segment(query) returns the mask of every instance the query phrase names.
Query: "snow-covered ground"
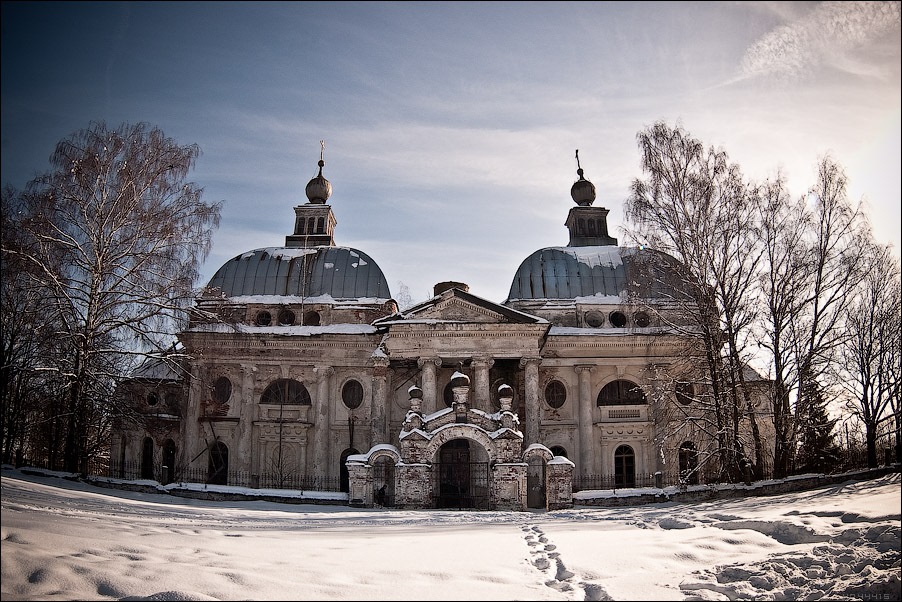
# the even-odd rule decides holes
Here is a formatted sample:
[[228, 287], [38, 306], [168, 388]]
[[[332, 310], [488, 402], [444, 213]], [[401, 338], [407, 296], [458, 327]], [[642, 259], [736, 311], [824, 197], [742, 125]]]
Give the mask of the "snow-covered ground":
[[473, 511], [357, 509], [342, 506], [243, 501], [216, 502], [102, 488], [53, 476], [29, 476], [5, 466], [2, 475], [2, 600], [768, 600], [900, 600], [900, 474], [867, 481], [853, 481], [800, 493], [689, 504], [671, 502], [622, 508], [581, 508], [551, 512], [477, 512]]

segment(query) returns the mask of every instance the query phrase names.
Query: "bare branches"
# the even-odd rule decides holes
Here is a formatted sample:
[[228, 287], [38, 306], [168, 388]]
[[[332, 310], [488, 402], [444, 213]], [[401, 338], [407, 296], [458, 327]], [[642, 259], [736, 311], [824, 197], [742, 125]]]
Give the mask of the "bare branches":
[[70, 411], [81, 419], [87, 416], [94, 390], [105, 392], [127, 366], [129, 357], [150, 356], [172, 345], [175, 321], [182, 318], [191, 301], [200, 264], [209, 252], [213, 230], [218, 226], [220, 205], [201, 202], [202, 189], [184, 180], [201, 152], [195, 144], [182, 146], [147, 124], [123, 125], [113, 131], [100, 121], [60, 142], [51, 158], [52, 171], [32, 181], [20, 197], [22, 242], [8, 251], [28, 268], [29, 285], [43, 292], [44, 310], [56, 326], [57, 343], [68, 350], [61, 357], [60, 373], [70, 374]]

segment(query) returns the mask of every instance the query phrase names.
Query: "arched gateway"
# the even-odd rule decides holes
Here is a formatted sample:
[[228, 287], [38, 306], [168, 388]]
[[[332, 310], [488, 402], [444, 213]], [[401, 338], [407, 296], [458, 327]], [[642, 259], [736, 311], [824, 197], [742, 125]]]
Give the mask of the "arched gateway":
[[393, 502], [397, 508], [469, 508], [491, 510], [526, 510], [528, 505], [528, 466], [539, 462], [544, 468], [543, 494], [548, 490], [544, 506], [552, 510], [572, 506], [571, 476], [573, 464], [565, 458], [554, 456], [546, 446], [533, 444], [524, 452], [518, 417], [511, 409], [513, 391], [507, 384], [499, 387], [500, 411], [492, 414], [468, 407], [469, 377], [458, 372], [452, 377], [453, 405], [430, 415], [423, 414], [421, 407], [422, 391], [416, 386], [409, 388], [410, 406], [399, 437], [400, 449], [388, 444], [377, 445], [365, 454], [350, 455], [347, 459], [351, 505], [372, 506], [380, 493], [375, 488], [373, 467], [387, 460], [394, 463]]

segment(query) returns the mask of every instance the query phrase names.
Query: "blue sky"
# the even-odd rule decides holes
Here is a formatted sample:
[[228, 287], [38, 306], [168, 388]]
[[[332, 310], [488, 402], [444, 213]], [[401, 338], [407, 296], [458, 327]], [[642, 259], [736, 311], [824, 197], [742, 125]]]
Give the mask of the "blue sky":
[[782, 168], [796, 197], [814, 183], [817, 160], [828, 151], [847, 170], [850, 198], [867, 200], [876, 239], [900, 249], [900, 2], [450, 2], [250, 2], [2, 2], [2, 181], [18, 188], [46, 168], [55, 143], [94, 120], [153, 123], [181, 144], [198, 143], [203, 153], [189, 178], [205, 189], [204, 200], [224, 202], [222, 223], [202, 272], [205, 281], [229, 258], [253, 248], [282, 245], [293, 226], [293, 206], [305, 203], [304, 186], [315, 175], [321, 140], [326, 140], [324, 175], [332, 182], [337, 244], [363, 249], [380, 265], [395, 296], [404, 283], [415, 301], [428, 298], [435, 283], [446, 280], [467, 281], [471, 292], [496, 302], [505, 299], [518, 264], [536, 249], [568, 243], [564, 220], [573, 203], [568, 192], [576, 176], [575, 149], [587, 176], [598, 188], [597, 204], [608, 208], [610, 232], [624, 243], [622, 206], [631, 180], [642, 176], [635, 134], [658, 119], [680, 124], [705, 144], [724, 148], [749, 178], [763, 180]]

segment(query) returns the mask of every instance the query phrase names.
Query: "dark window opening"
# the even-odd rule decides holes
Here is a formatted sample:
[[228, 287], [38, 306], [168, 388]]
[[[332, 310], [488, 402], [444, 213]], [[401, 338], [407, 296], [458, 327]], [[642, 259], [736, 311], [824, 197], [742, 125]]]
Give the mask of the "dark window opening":
[[635, 455], [633, 450], [630, 446], [622, 445], [615, 450], [615, 487], [635, 487], [636, 483], [635, 474]]
[[311, 405], [312, 401], [309, 393], [307, 389], [301, 382], [290, 379], [279, 379], [268, 386], [264, 391], [261, 397], [261, 403], [265, 404], [280, 405]]
[[626, 405], [643, 405], [647, 403], [645, 394], [639, 386], [631, 381], [623, 380], [616, 380], [604, 386], [599, 393], [597, 399], [597, 406]]
[[217, 379], [214, 383], [212, 393], [213, 401], [220, 404], [226, 403], [230, 398], [232, 390], [232, 386], [230, 380], [224, 376]]
[[345, 383], [342, 389], [342, 400], [345, 406], [350, 409], [356, 409], [362, 404], [364, 393], [362, 384], [356, 380], [350, 380]]
[[545, 399], [547, 404], [551, 407], [556, 409], [562, 407], [566, 401], [567, 393], [566, 388], [563, 383], [557, 380], [553, 380], [545, 387]]

